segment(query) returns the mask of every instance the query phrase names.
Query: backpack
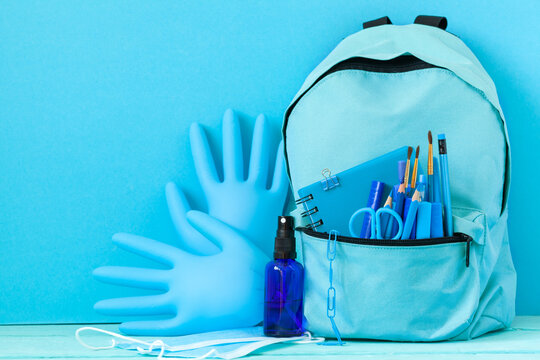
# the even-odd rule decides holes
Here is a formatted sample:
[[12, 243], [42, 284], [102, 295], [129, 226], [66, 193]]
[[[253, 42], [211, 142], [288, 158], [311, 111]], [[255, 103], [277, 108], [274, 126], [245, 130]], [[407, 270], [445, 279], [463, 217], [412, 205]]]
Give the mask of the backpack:
[[[507, 228], [507, 205], [510, 180], [510, 149], [505, 121], [493, 82], [469, 48], [456, 36], [446, 31], [446, 18], [420, 15], [413, 24], [402, 26], [392, 25], [387, 17], [364, 23], [364, 29], [344, 39], [309, 75], [287, 109], [284, 117], [283, 134], [288, 173], [298, 208], [292, 212], [297, 222], [297, 238], [300, 242], [305, 270], [304, 309], [307, 329], [319, 336], [407, 341], [465, 340], [509, 326], [515, 315], [516, 275], [510, 253]], [[299, 198], [298, 190], [322, 179], [321, 170], [328, 168], [335, 174], [380, 156], [404, 145], [427, 144], [427, 130], [446, 134], [447, 140], [454, 230], [469, 235], [470, 241], [428, 240], [419, 244], [400, 245], [400, 240], [378, 244], [311, 229], [306, 200]], [[425, 145], [419, 162], [427, 164], [427, 153]]]

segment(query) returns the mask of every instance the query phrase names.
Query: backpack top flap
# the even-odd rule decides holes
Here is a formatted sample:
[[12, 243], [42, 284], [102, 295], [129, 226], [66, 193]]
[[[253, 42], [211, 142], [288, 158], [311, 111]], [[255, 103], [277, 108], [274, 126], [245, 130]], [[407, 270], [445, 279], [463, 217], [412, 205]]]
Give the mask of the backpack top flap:
[[[304, 96], [317, 87], [336, 65], [353, 58], [362, 58], [378, 60], [389, 60], [405, 55], [411, 55], [424, 62], [435, 66], [439, 72], [451, 72], [452, 76], [462, 80], [480, 94], [477, 103], [487, 100], [494, 111], [491, 117], [498, 117], [498, 124], [490, 125], [491, 135], [501, 131], [499, 143], [506, 147], [503, 155], [499, 156], [501, 164], [495, 164], [505, 168], [501, 181], [504, 185], [498, 200], [497, 210], [492, 213], [493, 219], [506, 209], [510, 179], [510, 150], [506, 126], [494, 83], [471, 51], [458, 37], [438, 28], [417, 24], [403, 26], [387, 25], [373, 27], [363, 30], [344, 39], [307, 78], [286, 111], [283, 126], [283, 134], [288, 171], [295, 196], [300, 188], [321, 179], [320, 170], [330, 165], [323, 163], [317, 163], [318, 159], [308, 156], [310, 149], [319, 145], [312, 144], [325, 136], [330, 137], [329, 144], [324, 145], [319, 141], [320, 146], [329, 147], [332, 141], [348, 141], [341, 139], [334, 139], [334, 135], [339, 133], [342, 120], [350, 115], [345, 108], [339, 118], [316, 120], [317, 124], [311, 123], [314, 114], [301, 116], [300, 123], [292, 133], [287, 131], [289, 119], [296, 111]], [[358, 159], [336, 160], [336, 168], [331, 170], [336, 173], [357, 164], [359, 160], [364, 161], [382, 154], [369, 149], [366, 145], [355, 144], [355, 151], [366, 152]], [[358, 119], [365, 125], [363, 129], [379, 141], [384, 141], [383, 135], [375, 130], [377, 123], [369, 123], [367, 119]], [[321, 121], [332, 121], [336, 134], [319, 126]], [[413, 139], [407, 136], [407, 140], [390, 146], [385, 152], [404, 145]], [[495, 208], [485, 202], [479, 205], [465, 203], [466, 206]], [[369, 81], [362, 80], [366, 95], [371, 91]], [[435, 138], [439, 129], [435, 122], [433, 129]], [[290, 157], [293, 152], [297, 153], [297, 159], [291, 161]], [[294, 137], [294, 146], [288, 141], [287, 136]], [[318, 103], [324, 102], [326, 97], [318, 98]], [[325, 150], [319, 149], [313, 153], [320, 154]], [[345, 124], [343, 132], [351, 131]], [[407, 97], [407, 91], [403, 91], [400, 95]], [[499, 147], [485, 150], [497, 151]], [[464, 154], [454, 155], [462, 159]], [[463, 96], [472, 97], [476, 95], [467, 94]], [[434, 143], [434, 154], [436, 147], [436, 137]], [[301, 148], [308, 148], [307, 150], [297, 151]], [[461, 192], [465, 194], [465, 184]], [[305, 135], [300, 131], [307, 129]], [[351, 153], [343, 155], [350, 158]], [[429, 114], [435, 118], [438, 114]], [[303, 161], [309, 165], [300, 165]], [[424, 130], [426, 134], [429, 127]], [[447, 114], [449, 118], [453, 115]]]

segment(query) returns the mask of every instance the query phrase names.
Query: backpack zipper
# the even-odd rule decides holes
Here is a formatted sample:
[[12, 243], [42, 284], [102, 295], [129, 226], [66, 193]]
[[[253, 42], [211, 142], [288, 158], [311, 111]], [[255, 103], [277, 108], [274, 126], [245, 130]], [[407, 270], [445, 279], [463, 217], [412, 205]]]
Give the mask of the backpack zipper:
[[[399, 247], [408, 246], [423, 246], [456, 243], [466, 243], [466, 267], [469, 267], [470, 259], [470, 244], [472, 240], [472, 237], [466, 234], [460, 233], [456, 233], [451, 237], [447, 237], [423, 239], [392, 240], [388, 239], [366, 239], [337, 235], [337, 241], [339, 242], [362, 245]], [[304, 233], [307, 235], [320, 239], [329, 240], [329, 234], [315, 231], [305, 227], [297, 227], [296, 230]]]
[[361, 70], [373, 72], [394, 73], [399, 73], [430, 68], [439, 68], [439, 67], [424, 61], [412, 55], [403, 55], [401, 56], [387, 60], [380, 60], [358, 57], [351, 58], [338, 63], [333, 66], [319, 77], [312, 86], [328, 75], [335, 72], [345, 70]]

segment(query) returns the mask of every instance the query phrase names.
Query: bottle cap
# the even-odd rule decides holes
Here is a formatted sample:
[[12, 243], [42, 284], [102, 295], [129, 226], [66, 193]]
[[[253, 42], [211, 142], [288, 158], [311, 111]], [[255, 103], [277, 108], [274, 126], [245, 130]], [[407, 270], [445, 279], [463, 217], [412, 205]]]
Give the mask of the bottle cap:
[[297, 255], [296, 252], [296, 243], [294, 229], [294, 218], [290, 216], [278, 216], [278, 225], [277, 232], [275, 240], [274, 255], [274, 259], [295, 259]]

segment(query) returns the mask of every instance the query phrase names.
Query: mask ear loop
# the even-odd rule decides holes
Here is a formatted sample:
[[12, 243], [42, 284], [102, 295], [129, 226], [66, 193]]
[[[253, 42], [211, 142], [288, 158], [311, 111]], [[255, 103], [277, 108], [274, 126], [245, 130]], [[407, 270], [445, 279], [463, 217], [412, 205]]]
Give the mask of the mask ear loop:
[[137, 347], [137, 351], [141, 354], [145, 355], [150, 353], [153, 351], [154, 347], [161, 347], [160, 352], [157, 358], [158, 359], [162, 359], [165, 350], [165, 346], [166, 346], [162, 340], [154, 340], [148, 347], [148, 349], [145, 349], [139, 346]]
[[[162, 340], [157, 340], [151, 343], [146, 342], [109, 331], [93, 327], [83, 327], [76, 330], [75, 336], [78, 342], [85, 347], [94, 350], [102, 350], [114, 348], [117, 344], [115, 338], [118, 338], [147, 346], [148, 350], [138, 346], [137, 351], [143, 355], [151, 353], [155, 348], [160, 347], [160, 352], [156, 359], [161, 360], [183, 360], [186, 358], [168, 357], [163, 357], [167, 346]], [[80, 333], [87, 330], [94, 331], [112, 336], [111, 345], [98, 347], [98, 346], [89, 345], [82, 340]], [[219, 354], [215, 348], [205, 354], [191, 360], [201, 360], [206, 359], [212, 355], [216, 355], [225, 359], [233, 359], [240, 356], [243, 356], [248, 353], [260, 347], [260, 341], [259, 344], [251, 344], [245, 347], [239, 352], [238, 350], [223, 354]], [[263, 346], [279, 342], [288, 342], [297, 344], [318, 343], [325, 341], [325, 339], [321, 337], [312, 337], [311, 333], [307, 331], [300, 337], [287, 341], [283, 339], [266, 339]], [[249, 340], [258, 340], [256, 337]]]
[[[137, 347], [137, 351], [141, 354], [148, 354], [152, 352], [155, 347], [161, 347], [159, 355], [158, 354], [157, 359], [162, 360], [162, 359], [171, 360], [177, 359], [180, 360], [185, 360], [185, 358], [164, 357], [165, 347], [169, 346], [161, 340], [157, 340], [151, 343], [146, 342], [109, 331], [93, 327], [83, 327], [76, 330], [75, 336], [78, 342], [83, 346], [89, 349], [94, 350], [104, 350], [113, 348], [118, 344], [114, 338], [118, 338], [140, 344], [144, 345], [148, 347], [148, 349], [145, 349], [139, 346]], [[88, 330], [106, 334], [112, 336], [111, 345], [107, 346], [101, 346], [101, 347], [90, 345], [83, 341], [81, 337], [80, 333]], [[203, 360], [217, 352], [213, 349], [206, 354], [205, 354], [197, 358], [193, 358], [192, 360]]]
[[[151, 346], [152, 344], [139, 340], [125, 336], [109, 331], [93, 327], [83, 327], [76, 330], [75, 335], [76, 340], [83, 346], [89, 349], [96, 350], [102, 350], [114, 348], [117, 344], [116, 339], [115, 341], [114, 337], [148, 346]], [[87, 344], [80, 338], [80, 332], [88, 330], [106, 334], [112, 336], [111, 345], [107, 346], [99, 347]]]
[[298, 339], [299, 340], [290, 341], [290, 343], [297, 344], [321, 343], [327, 340], [323, 337], [313, 337], [311, 333], [309, 331], [305, 331], [302, 338]]

